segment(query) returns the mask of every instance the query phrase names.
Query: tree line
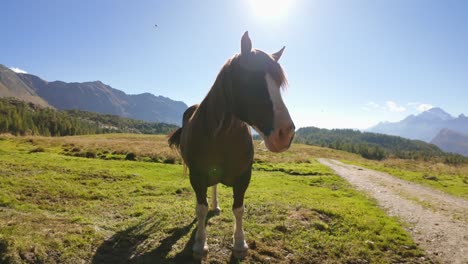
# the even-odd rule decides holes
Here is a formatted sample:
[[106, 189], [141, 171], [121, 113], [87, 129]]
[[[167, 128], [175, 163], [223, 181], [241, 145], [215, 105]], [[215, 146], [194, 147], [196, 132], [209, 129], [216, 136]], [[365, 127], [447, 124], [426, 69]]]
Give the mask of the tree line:
[[392, 136], [381, 134], [365, 132], [349, 129], [322, 129], [314, 127], [306, 127], [299, 129], [296, 133], [295, 142], [326, 147], [358, 154], [367, 159], [380, 160], [390, 157], [403, 159], [426, 160], [436, 160], [451, 164], [455, 164], [468, 163], [468, 158], [461, 155], [444, 152], [436, 146], [419, 140], [411, 140], [396, 136]]
[[113, 115], [105, 115], [84, 111], [74, 110], [60, 111], [50, 108], [46, 108], [35, 105], [31, 103], [27, 103], [14, 98], [0, 98], [0, 133], [10, 133], [16, 135], [66, 136], [90, 134], [115, 133], [132, 133], [155, 134], [166, 134], [177, 128], [177, 126], [163, 123], [151, 123], [138, 120], [134, 120]]

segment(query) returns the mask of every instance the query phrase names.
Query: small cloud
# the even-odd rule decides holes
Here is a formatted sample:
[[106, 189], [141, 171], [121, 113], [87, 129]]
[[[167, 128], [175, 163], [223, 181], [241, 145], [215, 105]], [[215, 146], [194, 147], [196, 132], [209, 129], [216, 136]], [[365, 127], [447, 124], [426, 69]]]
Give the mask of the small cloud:
[[370, 101], [371, 102], [367, 102], [363, 107], [361, 107], [362, 110], [367, 111], [372, 111], [374, 109], [378, 109], [382, 107], [378, 104], [374, 102]]
[[10, 69], [16, 73], [20, 73], [24, 74], [28, 73], [26, 71], [21, 69], [17, 67], [10, 67]]
[[391, 112], [402, 112], [406, 111], [406, 108], [403, 106], [401, 106], [396, 103], [392, 101], [387, 101], [386, 104], [386, 109], [390, 111]]
[[434, 105], [428, 104], [421, 104], [415, 108], [420, 112], [423, 112], [428, 110], [434, 107], [432, 106]]
[[423, 112], [428, 110], [434, 107], [433, 105], [425, 103], [415, 102], [410, 102], [406, 104], [419, 112]]
[[366, 103], [367, 108], [368, 107], [375, 108], [379, 108], [380, 106], [380, 105], [376, 103], [371, 101], [371, 102]]

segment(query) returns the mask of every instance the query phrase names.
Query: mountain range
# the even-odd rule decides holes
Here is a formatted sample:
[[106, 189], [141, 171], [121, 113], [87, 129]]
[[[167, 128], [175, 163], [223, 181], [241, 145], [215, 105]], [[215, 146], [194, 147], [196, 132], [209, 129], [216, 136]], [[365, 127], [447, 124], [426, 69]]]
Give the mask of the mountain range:
[[[35, 75], [23, 73], [17, 73], [0, 64], [0, 97], [12, 97], [41, 106], [56, 108], [60, 110], [76, 109], [105, 114], [110, 114], [150, 122], [160, 122], [181, 125], [182, 115], [187, 107], [185, 103], [162, 96], [158, 96], [148, 93], [130, 95], [103, 83], [99, 81], [87, 82], [73, 82], [69, 83], [61, 81], [48, 82]], [[411, 115], [398, 122], [382, 122], [366, 131], [419, 140], [434, 144], [444, 151], [457, 153], [468, 156], [468, 117], [462, 114], [457, 117], [452, 116], [440, 108], [436, 107], [416, 115]]]
[[398, 122], [382, 122], [373, 127], [370, 128], [366, 131], [377, 133], [404, 137], [405, 138], [421, 140], [432, 143], [436, 145], [445, 151], [452, 152], [468, 156], [468, 144], [466, 144], [468, 136], [468, 117], [463, 114], [461, 114], [457, 117], [452, 116], [440, 108], [435, 107], [416, 115], [411, 115]]
[[0, 64], [0, 97], [14, 97], [29, 102], [43, 106], [53, 107], [60, 110], [73, 109], [83, 110], [106, 114], [111, 114], [129, 118], [151, 122], [161, 122], [180, 125], [183, 113], [187, 107], [185, 103], [162, 96], [158, 96], [148, 93], [134, 95], [130, 95], [103, 83], [101, 81], [87, 82], [73, 82], [69, 83], [61, 81], [57, 81], [49, 82], [37, 76], [29, 74], [17, 73]]

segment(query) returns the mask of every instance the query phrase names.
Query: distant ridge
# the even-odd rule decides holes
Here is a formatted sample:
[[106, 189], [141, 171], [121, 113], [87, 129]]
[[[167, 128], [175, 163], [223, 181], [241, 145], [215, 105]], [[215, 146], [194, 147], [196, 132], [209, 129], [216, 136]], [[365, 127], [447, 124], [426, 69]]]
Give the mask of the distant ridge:
[[149, 122], [162, 122], [172, 124], [181, 125], [182, 115], [187, 106], [184, 102], [178, 101], [162, 96], [156, 96], [150, 93], [146, 93], [135, 95], [129, 95], [100, 81], [86, 82], [81, 83], [77, 82], [68, 83], [60, 81], [49, 82], [44, 80], [37, 76], [29, 74], [16, 73], [4, 66], [0, 66], [0, 97], [14, 97], [25, 101], [44, 106], [51, 106], [61, 110], [76, 109], [95, 112], [105, 114], [111, 114], [133, 119], [142, 120]]
[[400, 137], [348, 129], [322, 129], [314, 127], [305, 127], [297, 130], [295, 140], [296, 142], [336, 149], [358, 154], [365, 158], [379, 160], [389, 157], [394, 157], [404, 159], [418, 159], [431, 160], [453, 164], [468, 163], [468, 159], [460, 155], [443, 152], [440, 148], [435, 145], [418, 140], [412, 140]]
[[371, 132], [399, 136], [411, 139], [415, 139], [422, 140], [429, 143], [442, 129], [448, 129], [455, 132], [462, 133], [468, 132], [468, 117], [462, 114], [457, 117], [454, 117], [440, 108], [436, 107], [428, 110], [417, 115], [411, 115], [398, 122], [382, 122], [373, 127], [370, 128], [366, 131]]
[[430, 143], [437, 145], [443, 150], [447, 152], [457, 153], [468, 157], [468, 134], [463, 134], [452, 131], [448, 129], [442, 129], [437, 135]]
[[45, 107], [52, 107], [42, 98], [32, 89], [26, 84], [22, 80], [15, 72], [1, 64], [0, 65], [0, 97], [12, 97], [17, 98], [24, 101]]

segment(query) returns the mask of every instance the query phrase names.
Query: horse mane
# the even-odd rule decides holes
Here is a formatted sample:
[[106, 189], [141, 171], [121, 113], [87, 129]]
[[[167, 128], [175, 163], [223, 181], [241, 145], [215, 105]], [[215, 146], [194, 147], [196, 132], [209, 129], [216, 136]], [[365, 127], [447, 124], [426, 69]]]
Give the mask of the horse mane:
[[208, 120], [207, 125], [208, 125], [208, 129], [212, 131], [213, 136], [217, 136], [222, 130], [229, 131], [232, 127], [237, 119], [232, 114], [232, 105], [233, 103], [231, 94], [232, 80], [232, 76], [231, 67], [234, 57], [226, 62], [222, 67], [217, 76], [215, 81], [208, 94], [203, 101], [201, 105], [205, 105], [204, 102], [206, 102], [206, 106], [210, 106], [210, 108], [215, 109], [219, 109], [226, 108], [220, 113], [215, 113], [217, 111], [205, 112], [205, 118], [211, 115], [211, 120]]

